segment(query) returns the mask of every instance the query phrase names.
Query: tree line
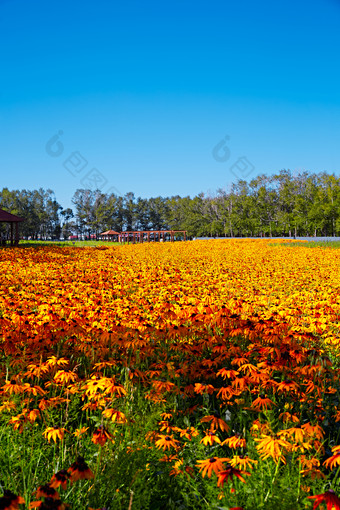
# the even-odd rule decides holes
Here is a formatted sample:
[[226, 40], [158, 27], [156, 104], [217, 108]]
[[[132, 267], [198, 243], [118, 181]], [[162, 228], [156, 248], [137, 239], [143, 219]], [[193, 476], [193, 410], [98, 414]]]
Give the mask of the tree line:
[[[248, 182], [240, 179], [227, 190], [219, 189], [214, 195], [201, 193], [192, 198], [179, 196], [146, 198], [136, 197], [131, 191], [123, 196], [102, 193], [98, 190], [78, 189], [72, 198], [73, 208], [64, 208], [58, 203], [53, 190], [9, 190], [4, 187], [0, 193], [0, 207], [27, 219], [20, 225], [22, 237], [36, 239], [51, 239], [67, 238], [71, 235], [90, 236], [97, 236], [102, 232], [110, 229], [120, 232], [126, 230], [186, 230], [189, 237], [212, 236], [241, 237], [284, 236], [333, 236], [340, 235], [340, 178], [333, 174], [300, 172], [294, 176], [290, 170], [283, 170], [277, 174], [269, 176], [261, 175]], [[3, 233], [6, 228], [5, 224], [0, 224]]]

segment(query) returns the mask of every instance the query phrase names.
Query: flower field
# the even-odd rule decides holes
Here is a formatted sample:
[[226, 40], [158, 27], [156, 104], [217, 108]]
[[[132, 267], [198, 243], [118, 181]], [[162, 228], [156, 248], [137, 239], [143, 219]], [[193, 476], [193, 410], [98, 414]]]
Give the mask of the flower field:
[[91, 248], [55, 247], [0, 249], [0, 331], [1, 353], [0, 411], [0, 510], [21, 508], [60, 509], [233, 509], [340, 509], [340, 389], [339, 376], [340, 258], [337, 249], [273, 244], [266, 240], [218, 240], [175, 243], [159, 243]]

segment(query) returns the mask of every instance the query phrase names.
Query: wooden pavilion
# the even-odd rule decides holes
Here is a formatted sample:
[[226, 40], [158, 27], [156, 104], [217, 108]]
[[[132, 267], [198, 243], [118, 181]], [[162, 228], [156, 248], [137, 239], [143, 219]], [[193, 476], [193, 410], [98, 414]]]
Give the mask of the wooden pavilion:
[[176, 230], [152, 230], [150, 231], [129, 231], [121, 232], [119, 236], [119, 242], [126, 243], [132, 242], [132, 243], [155, 242], [161, 242], [166, 241], [168, 237], [171, 242], [174, 242], [176, 234], [180, 234], [183, 235], [183, 240], [186, 241], [186, 231]]
[[[2, 209], [0, 209], [0, 222], [3, 223], [9, 223], [10, 225], [10, 236], [9, 238], [11, 247], [12, 246], [17, 246], [19, 243], [19, 222], [25, 221], [23, 220], [25, 219], [18, 216], [17, 216], [6, 211]], [[2, 239], [1, 237], [1, 244], [5, 246], [7, 239]]]
[[113, 230], [109, 230], [105, 232], [104, 232], [100, 234], [99, 235], [104, 238], [103, 239], [111, 241], [113, 241], [115, 236], [116, 237], [118, 241], [120, 234], [120, 233]]

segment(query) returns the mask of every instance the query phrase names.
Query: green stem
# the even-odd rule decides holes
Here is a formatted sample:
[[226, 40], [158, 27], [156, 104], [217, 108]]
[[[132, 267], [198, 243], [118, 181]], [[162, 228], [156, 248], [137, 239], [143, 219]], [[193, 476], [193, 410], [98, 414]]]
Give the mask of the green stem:
[[265, 498], [264, 502], [266, 502], [271, 491], [271, 496], [273, 493], [273, 488], [277, 475], [279, 469], [280, 461], [280, 457], [277, 463], [276, 466], [276, 468], [274, 474], [274, 476], [271, 482], [271, 486], [267, 493], [266, 497]]

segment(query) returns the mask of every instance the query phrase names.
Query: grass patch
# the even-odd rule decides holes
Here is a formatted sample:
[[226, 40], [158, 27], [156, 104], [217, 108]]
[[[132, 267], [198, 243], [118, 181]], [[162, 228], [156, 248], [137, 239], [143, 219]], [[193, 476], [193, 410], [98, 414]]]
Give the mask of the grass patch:
[[302, 241], [296, 240], [296, 241], [268, 243], [272, 246], [283, 246], [291, 248], [299, 247], [303, 246], [305, 248], [328, 248], [339, 249], [340, 247], [340, 241]]
[[109, 246], [117, 245], [121, 244], [117, 242], [101, 241], [90, 240], [88, 241], [68, 241], [70, 240], [64, 241], [27, 241], [23, 240], [19, 242], [19, 247], [35, 247], [46, 246], [53, 247], [51, 246], [68, 247], [84, 247], [105, 246]]

